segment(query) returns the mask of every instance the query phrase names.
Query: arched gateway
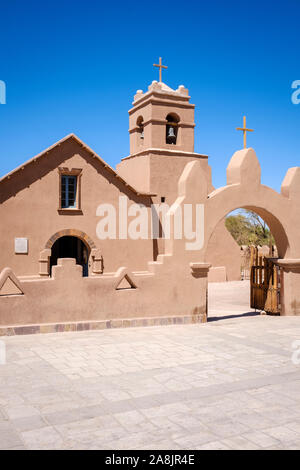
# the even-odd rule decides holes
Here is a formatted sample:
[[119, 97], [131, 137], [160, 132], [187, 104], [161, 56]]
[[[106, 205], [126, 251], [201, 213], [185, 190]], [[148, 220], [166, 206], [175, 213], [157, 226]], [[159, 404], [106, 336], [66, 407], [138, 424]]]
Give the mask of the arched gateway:
[[[261, 169], [254, 150], [249, 149], [245, 151], [236, 152], [232, 158], [227, 169], [227, 186], [216, 190], [209, 195], [205, 205], [206, 213], [206, 242], [207, 244], [217, 224], [229, 213], [238, 208], [243, 208], [251, 210], [263, 218], [268, 225], [275, 239], [277, 245], [280, 258], [289, 257], [291, 250], [295, 251], [296, 257], [297, 237], [293, 237], [294, 231], [294, 225], [290, 218], [291, 201], [288, 196], [285, 196], [268, 187], [261, 184]], [[283, 184], [283, 188], [288, 183], [286, 178]], [[298, 254], [300, 257], [300, 250]]]
[[282, 184], [281, 193], [261, 184], [261, 170], [259, 162], [253, 149], [247, 149], [236, 152], [233, 156], [227, 168], [227, 185], [209, 193], [207, 179], [197, 161], [188, 163], [179, 182], [179, 196], [172, 209], [173, 218], [177, 212], [185, 204], [200, 204], [204, 206], [203, 237], [203, 244], [201, 249], [197, 251], [186, 251], [182, 245], [183, 240], [175, 240], [173, 235], [167, 245], [167, 249], [169, 253], [179, 257], [184, 255], [185, 261], [189, 260], [192, 269], [209, 269], [209, 261], [207, 251], [209, 241], [218, 223], [225, 218], [227, 214], [239, 208], [245, 208], [253, 211], [263, 218], [270, 228], [277, 244], [279, 257], [278, 264], [283, 269], [282, 304], [281, 315], [300, 315], [300, 167], [289, 169]]

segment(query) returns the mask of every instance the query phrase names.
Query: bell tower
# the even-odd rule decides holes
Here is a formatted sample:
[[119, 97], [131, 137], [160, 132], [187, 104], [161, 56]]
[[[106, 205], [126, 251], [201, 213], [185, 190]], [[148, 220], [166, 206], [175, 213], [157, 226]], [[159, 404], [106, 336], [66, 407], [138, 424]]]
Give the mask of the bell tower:
[[154, 194], [171, 204], [177, 195], [177, 182], [186, 164], [192, 160], [199, 159], [203, 162], [203, 166], [208, 169], [207, 156], [194, 153], [194, 113], [195, 105], [190, 103], [190, 97], [186, 88], [181, 84], [175, 91], [163, 82], [153, 81], [146, 92], [138, 90], [134, 97], [133, 105], [129, 112], [130, 155], [124, 158], [117, 167], [119, 174], [137, 189]]
[[182, 85], [176, 90], [173, 90], [165, 84], [161, 82], [153, 81], [146, 93], [139, 89], [134, 97], [133, 107], [129, 111], [130, 154], [132, 156], [139, 153], [144, 150], [153, 148], [167, 149], [171, 151], [181, 151], [194, 152], [194, 110], [195, 106], [189, 102], [188, 90]]

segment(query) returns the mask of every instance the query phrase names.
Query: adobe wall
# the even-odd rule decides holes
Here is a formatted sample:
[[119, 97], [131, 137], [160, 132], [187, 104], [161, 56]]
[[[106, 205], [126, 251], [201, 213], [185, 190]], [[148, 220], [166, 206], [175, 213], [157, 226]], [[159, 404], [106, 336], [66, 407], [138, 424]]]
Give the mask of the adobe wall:
[[[195, 154], [188, 156], [183, 153], [168, 155], [166, 151], [160, 150], [158, 154], [149, 151], [148, 155], [140, 155], [136, 157], [126, 157], [117, 167], [119, 174], [136, 187], [149, 191], [158, 195], [159, 197], [153, 199], [155, 203], [160, 203], [160, 197], [166, 197], [165, 202], [169, 205], [174, 203], [178, 194], [178, 182], [187, 164], [196, 161], [206, 179], [205, 187], [209, 194], [214, 189], [211, 182], [211, 169], [208, 163], [207, 157]], [[224, 221], [220, 221], [210, 239], [205, 260], [213, 265], [209, 275], [209, 282], [219, 282], [239, 280], [241, 276], [240, 250], [238, 245], [229, 233], [224, 225]], [[220, 267], [222, 266], [224, 275], [220, 277]]]
[[[240, 248], [226, 228], [225, 223], [225, 219], [222, 219], [217, 225], [209, 241], [205, 257], [205, 261], [209, 262], [212, 266], [212, 267], [209, 273], [209, 282], [215, 282], [236, 281], [241, 279], [241, 259]], [[220, 267], [222, 269], [222, 275]]]
[[[149, 271], [145, 273], [132, 272], [125, 268], [121, 268], [114, 274], [82, 278], [82, 268], [75, 264], [75, 260], [66, 258], [58, 260], [58, 265], [53, 268], [53, 278], [39, 278], [28, 280], [20, 278], [17, 281], [20, 292], [14, 295], [0, 295], [0, 326], [6, 326], [56, 324], [72, 322], [84, 322], [130, 320], [142, 318], [147, 319], [164, 317], [168, 323], [179, 322], [205, 322], [207, 309], [206, 300], [207, 276], [207, 270], [198, 274], [187, 264], [183, 266], [180, 272], [175, 269], [176, 261], [171, 258], [160, 257], [160, 262], [149, 264]], [[134, 287], [117, 290], [125, 274]], [[5, 284], [0, 292], [5, 292]]]
[[131, 184], [139, 190], [150, 192], [156, 194], [160, 197], [166, 197], [166, 202], [170, 205], [174, 202], [177, 196], [178, 181], [186, 165], [192, 161], [199, 160], [204, 172], [206, 172], [208, 180], [210, 180], [210, 168], [208, 164], [206, 156], [197, 156], [197, 154], [191, 154], [187, 155], [179, 152], [170, 154], [166, 151], [160, 149], [157, 154], [153, 152], [149, 151], [145, 155], [141, 155], [134, 157], [125, 157], [116, 167], [119, 174]]

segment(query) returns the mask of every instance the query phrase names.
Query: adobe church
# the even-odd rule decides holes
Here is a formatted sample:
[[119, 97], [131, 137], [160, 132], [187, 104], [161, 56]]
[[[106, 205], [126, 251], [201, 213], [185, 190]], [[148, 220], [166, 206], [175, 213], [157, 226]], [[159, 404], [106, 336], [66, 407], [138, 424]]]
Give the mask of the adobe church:
[[[114, 272], [123, 265], [133, 270], [145, 270], [149, 260], [156, 261], [158, 255], [164, 253], [164, 239], [153, 240], [98, 240], [96, 233], [96, 210], [99, 203], [111, 203], [117, 206], [119, 195], [126, 195], [130, 201], [147, 205], [165, 203], [171, 206], [176, 199], [179, 178], [188, 162], [197, 161], [206, 175], [210, 193], [213, 189], [207, 155], [194, 153], [194, 106], [190, 101], [187, 89], [182, 86], [175, 90], [160, 82], [153, 82], [146, 93], [138, 90], [134, 98], [133, 106], [129, 113], [130, 155], [122, 160], [115, 171], [75, 135], [68, 136], [10, 173], [1, 179], [1, 259], [0, 270], [8, 266], [19, 276], [49, 275], [58, 258], [75, 258], [78, 264], [83, 266], [84, 275]], [[240, 278], [240, 255], [239, 248], [221, 221], [211, 239], [206, 258], [212, 265], [209, 276], [212, 281], [236, 280]], [[51, 253], [48, 268], [41, 263], [44, 249], [51, 249]], [[24, 252], [18, 252], [18, 244], [23, 244], [21, 248]]]
[[[162, 81], [153, 81], [146, 92], [137, 90], [129, 116], [130, 155], [122, 159], [115, 170], [74, 134], [69, 135], [0, 179], [1, 250], [0, 265], [0, 334], [13, 334], [140, 325], [206, 321], [207, 303], [207, 281], [240, 280], [240, 249], [225, 227], [224, 219], [228, 212], [244, 205], [229, 204], [218, 214], [223, 202], [211, 209], [207, 207], [218, 193], [212, 186], [208, 157], [194, 152], [194, 108], [187, 89], [181, 85], [174, 91]], [[153, 204], [168, 204], [171, 208], [170, 215], [171, 219], [184, 201], [193, 204], [199, 202], [205, 205], [205, 217], [219, 217], [212, 223], [204, 219], [207, 231], [203, 250], [186, 253], [183, 241], [164, 237], [141, 239], [120, 238], [100, 240], [97, 236], [97, 208], [100, 203], [118, 206], [120, 196], [125, 196], [129, 204], [143, 204], [151, 214]], [[251, 149], [244, 149], [234, 156], [228, 168], [230, 186], [245, 185], [244, 180], [259, 170]]]

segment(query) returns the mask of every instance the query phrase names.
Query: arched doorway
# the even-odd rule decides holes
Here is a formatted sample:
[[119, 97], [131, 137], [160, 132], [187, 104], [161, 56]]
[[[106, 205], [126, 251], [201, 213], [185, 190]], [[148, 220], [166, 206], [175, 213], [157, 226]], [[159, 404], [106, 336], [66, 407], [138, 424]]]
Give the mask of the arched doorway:
[[[103, 258], [100, 250], [95, 244], [93, 240], [85, 233], [76, 229], [64, 229], [57, 232], [51, 236], [46, 243], [44, 249], [40, 252], [39, 263], [39, 272], [40, 276], [51, 276], [51, 269], [53, 265], [57, 264], [57, 260], [61, 253], [61, 257], [67, 257], [68, 255], [76, 259], [77, 263], [83, 266], [84, 270], [84, 276], [89, 276], [89, 267], [92, 274], [99, 274], [103, 273]], [[69, 243], [67, 241], [58, 242], [58, 240], [63, 239], [69, 239]], [[53, 248], [57, 241], [57, 244], [53, 252]], [[70, 238], [77, 240], [72, 242]], [[81, 245], [78, 240], [83, 243]]]
[[75, 236], [62, 236], [55, 241], [53, 245], [51, 250], [50, 265], [50, 276], [52, 273], [52, 266], [57, 265], [58, 258], [72, 258], [76, 259], [76, 264], [81, 265], [83, 269], [83, 277], [88, 277], [88, 272], [89, 248], [81, 239]]

